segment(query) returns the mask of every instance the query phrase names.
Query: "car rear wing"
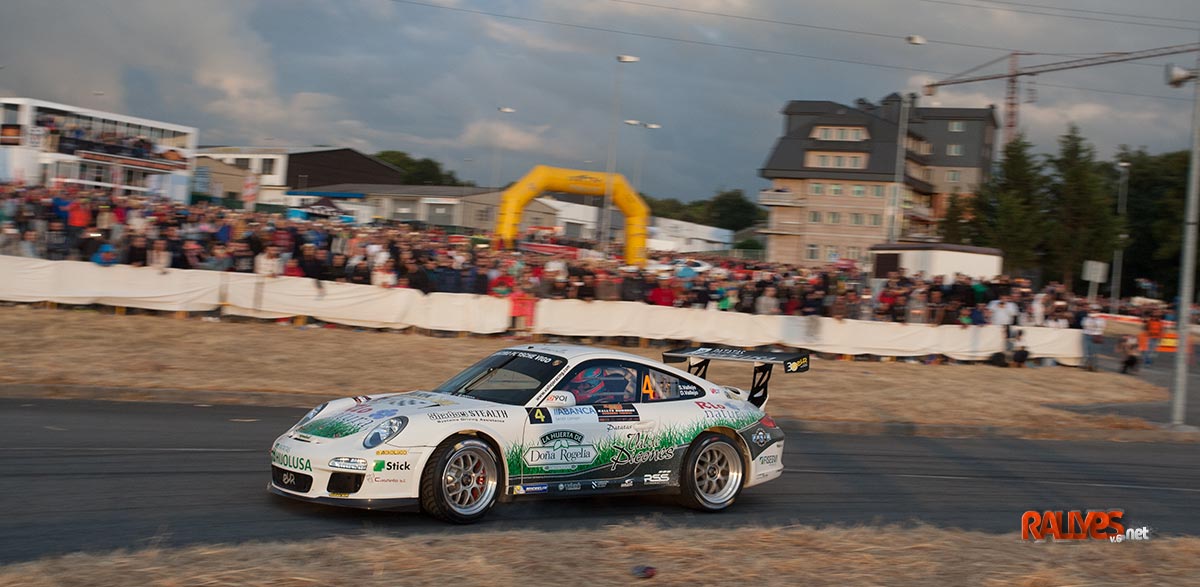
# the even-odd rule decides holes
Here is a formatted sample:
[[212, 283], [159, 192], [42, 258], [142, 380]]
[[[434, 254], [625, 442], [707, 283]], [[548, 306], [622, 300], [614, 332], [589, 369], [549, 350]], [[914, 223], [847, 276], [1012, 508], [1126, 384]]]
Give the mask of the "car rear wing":
[[787, 351], [783, 352], [765, 351], [749, 351], [740, 349], [711, 347], [684, 347], [663, 352], [663, 363], [688, 362], [688, 372], [698, 377], [706, 378], [707, 370], [711, 360], [750, 362], [754, 364], [753, 382], [749, 394], [748, 401], [759, 407], [765, 405], [768, 395], [768, 386], [773, 367], [777, 364], [784, 365], [784, 373], [799, 373], [808, 371], [810, 361], [808, 351]]

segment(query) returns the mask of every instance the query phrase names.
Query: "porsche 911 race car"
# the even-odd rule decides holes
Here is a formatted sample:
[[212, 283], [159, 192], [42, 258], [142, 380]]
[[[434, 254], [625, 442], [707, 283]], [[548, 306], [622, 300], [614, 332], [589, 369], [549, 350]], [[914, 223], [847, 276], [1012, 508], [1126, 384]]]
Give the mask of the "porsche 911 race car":
[[[772, 367], [781, 364], [787, 373], [808, 371], [808, 353], [757, 352], [718, 348], [683, 348], [663, 353], [665, 363], [688, 362], [687, 371], [627, 353], [581, 346], [535, 344], [508, 348], [483, 359], [432, 390], [337, 399], [316, 407], [276, 440], [270, 452], [273, 493], [309, 502], [372, 509], [403, 509], [415, 507], [449, 522], [468, 523], [481, 519], [497, 502], [523, 498], [656, 491], [675, 492], [684, 506], [717, 512], [730, 506], [743, 490], [781, 475], [784, 435], [764, 410]], [[718, 385], [704, 379], [711, 359], [754, 362], [753, 384], [749, 391]]]

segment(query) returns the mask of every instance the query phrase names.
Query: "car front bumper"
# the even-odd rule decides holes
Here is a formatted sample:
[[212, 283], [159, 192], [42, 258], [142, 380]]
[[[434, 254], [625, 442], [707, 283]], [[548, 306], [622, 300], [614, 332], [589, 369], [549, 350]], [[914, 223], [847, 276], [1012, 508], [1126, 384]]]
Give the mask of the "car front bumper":
[[276, 495], [300, 501], [318, 504], [359, 509], [401, 511], [407, 510], [414, 511], [419, 509], [419, 499], [414, 497], [410, 498], [370, 498], [366, 497], [352, 498], [348, 497], [344, 498], [323, 496], [308, 496], [283, 489], [270, 482], [267, 487], [268, 491]]

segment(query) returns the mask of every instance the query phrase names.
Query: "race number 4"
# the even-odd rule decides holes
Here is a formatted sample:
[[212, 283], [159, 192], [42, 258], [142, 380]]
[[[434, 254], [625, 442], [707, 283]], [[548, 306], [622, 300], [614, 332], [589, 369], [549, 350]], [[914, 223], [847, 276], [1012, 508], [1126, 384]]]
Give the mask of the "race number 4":
[[549, 409], [538, 407], [536, 408], [527, 408], [528, 412], [528, 416], [530, 424], [547, 424], [552, 423], [552, 419]]

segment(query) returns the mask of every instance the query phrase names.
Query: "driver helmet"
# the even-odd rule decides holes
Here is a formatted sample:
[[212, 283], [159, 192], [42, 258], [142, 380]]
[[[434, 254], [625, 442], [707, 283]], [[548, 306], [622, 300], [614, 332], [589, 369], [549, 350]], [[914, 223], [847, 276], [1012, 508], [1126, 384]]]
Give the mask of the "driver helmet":
[[569, 388], [575, 395], [577, 400], [589, 398], [603, 390], [604, 386], [602, 378], [602, 369], [599, 367], [591, 367], [583, 370], [573, 377], [569, 383]]

